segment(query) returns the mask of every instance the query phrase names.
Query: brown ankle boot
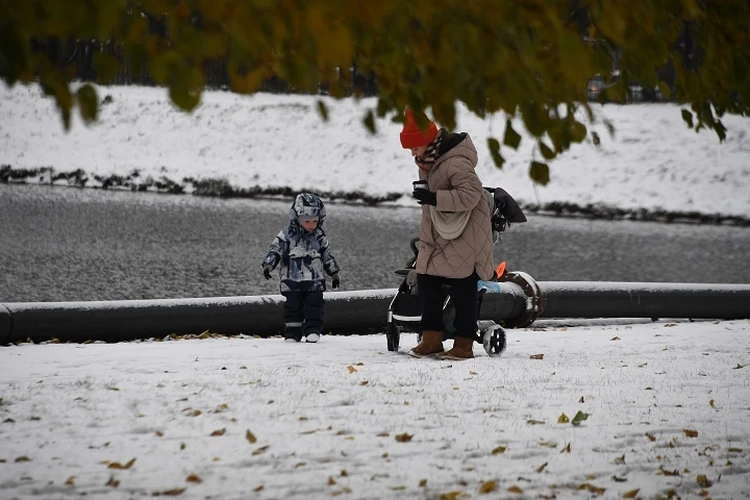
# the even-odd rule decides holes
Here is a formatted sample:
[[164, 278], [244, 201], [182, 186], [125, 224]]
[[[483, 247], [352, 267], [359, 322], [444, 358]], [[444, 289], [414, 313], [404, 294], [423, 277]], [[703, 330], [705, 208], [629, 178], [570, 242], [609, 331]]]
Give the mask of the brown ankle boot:
[[443, 331], [425, 330], [422, 333], [422, 341], [408, 352], [411, 356], [420, 358], [423, 357], [444, 352], [442, 341], [443, 339]]
[[469, 338], [459, 337], [455, 337], [454, 343], [452, 349], [438, 356], [442, 359], [451, 360], [463, 360], [473, 358], [473, 346], [474, 340]]

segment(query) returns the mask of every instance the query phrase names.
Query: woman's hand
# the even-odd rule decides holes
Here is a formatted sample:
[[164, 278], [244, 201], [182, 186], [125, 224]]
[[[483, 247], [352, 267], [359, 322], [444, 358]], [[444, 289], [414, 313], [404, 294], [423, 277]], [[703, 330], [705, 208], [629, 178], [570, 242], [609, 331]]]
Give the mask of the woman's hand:
[[436, 193], [425, 189], [415, 189], [411, 195], [417, 200], [420, 205], [426, 204], [436, 206], [437, 202], [436, 197]]

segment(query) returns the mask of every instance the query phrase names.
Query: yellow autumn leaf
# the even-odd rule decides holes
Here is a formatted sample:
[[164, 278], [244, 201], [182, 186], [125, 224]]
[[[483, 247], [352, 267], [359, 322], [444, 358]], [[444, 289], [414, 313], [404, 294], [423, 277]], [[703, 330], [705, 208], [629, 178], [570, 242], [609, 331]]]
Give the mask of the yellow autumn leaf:
[[496, 481], [492, 480], [491, 481], [487, 481], [482, 483], [479, 489], [479, 493], [481, 494], [485, 494], [490, 493], [496, 490], [498, 486]]
[[557, 422], [561, 424], [569, 423], [570, 420], [569, 419], [565, 413], [562, 413], [558, 419]]
[[623, 498], [636, 498], [640, 490], [639, 488], [637, 489], [631, 490], [627, 492], [622, 495]]
[[135, 462], [137, 458], [133, 458], [125, 464], [123, 465], [118, 462], [113, 462], [108, 465], [109, 470], [110, 469], [130, 469]]
[[703, 488], [707, 488], [712, 486], [713, 482], [708, 479], [706, 475], [697, 475], [696, 480], [698, 485]]
[[464, 493], [460, 491], [451, 491], [451, 492], [440, 494], [439, 499], [440, 500], [457, 500], [463, 496], [464, 496]]
[[399, 442], [410, 442], [412, 438], [414, 436], [407, 433], [403, 433], [395, 436], [396, 441]]
[[159, 492], [153, 492], [152, 495], [155, 496], [176, 496], [180, 495], [186, 491], [186, 488], [176, 488], [172, 489]]
[[202, 483], [202, 479], [200, 477], [195, 474], [190, 474], [186, 479], [187, 482], [200, 483]]
[[351, 373], [353, 373], [357, 372], [357, 370], [354, 366], [350, 365], [346, 367], [351, 375]]
[[209, 435], [213, 437], [217, 436], [221, 436], [225, 434], [226, 432], [226, 428], [222, 428], [222, 429], [215, 430]]
[[699, 437], [697, 436], [699, 435], [698, 431], [687, 429], [683, 429], [683, 431], [686, 437], [693, 438]]
[[249, 430], [246, 430], [246, 434], [245, 436], [247, 440], [251, 443], [256, 443], [257, 439], [255, 435]]

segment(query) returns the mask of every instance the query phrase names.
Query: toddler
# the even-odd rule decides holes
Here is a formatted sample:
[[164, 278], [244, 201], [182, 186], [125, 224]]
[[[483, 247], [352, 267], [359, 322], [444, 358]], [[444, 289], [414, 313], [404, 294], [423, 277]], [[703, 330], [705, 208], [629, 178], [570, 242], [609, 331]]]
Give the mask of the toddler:
[[322, 227], [326, 214], [323, 203], [318, 196], [308, 193], [300, 193], [295, 199], [289, 212], [290, 224], [278, 233], [262, 263], [263, 274], [266, 279], [271, 279], [271, 273], [278, 265], [280, 276], [280, 292], [286, 299], [283, 307], [284, 333], [285, 340], [291, 342], [300, 342], [303, 337], [310, 343], [318, 342], [323, 331], [324, 309], [323, 293], [326, 289], [325, 273], [331, 276], [333, 290], [340, 286], [339, 265], [330, 250], [328, 240]]

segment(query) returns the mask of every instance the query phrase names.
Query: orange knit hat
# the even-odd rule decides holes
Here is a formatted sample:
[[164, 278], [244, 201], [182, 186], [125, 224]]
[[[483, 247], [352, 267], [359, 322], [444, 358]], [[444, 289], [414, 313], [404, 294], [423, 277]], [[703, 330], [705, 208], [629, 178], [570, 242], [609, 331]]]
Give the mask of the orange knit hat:
[[435, 138], [438, 132], [438, 128], [434, 122], [430, 121], [424, 113], [420, 112], [423, 122], [428, 122], [427, 129], [421, 129], [411, 109], [407, 108], [405, 112], [405, 121], [402, 132], [400, 134], [400, 139], [403, 149], [409, 149], [429, 145]]

